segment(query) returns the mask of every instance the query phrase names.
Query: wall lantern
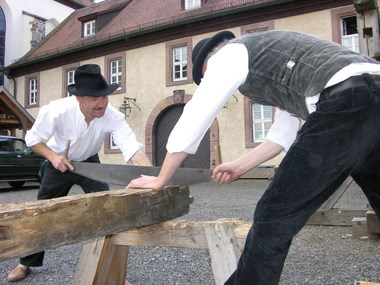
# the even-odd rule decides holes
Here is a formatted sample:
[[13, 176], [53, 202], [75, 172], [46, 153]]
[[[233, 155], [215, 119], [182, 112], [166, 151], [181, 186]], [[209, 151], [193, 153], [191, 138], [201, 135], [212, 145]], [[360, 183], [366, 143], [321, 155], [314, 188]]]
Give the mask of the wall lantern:
[[136, 100], [136, 98], [124, 97], [123, 102], [119, 108], [119, 111], [123, 113], [126, 117], [129, 117], [132, 109], [131, 104], [133, 104], [140, 112], [141, 110], [141, 108], [137, 105], [135, 104]]

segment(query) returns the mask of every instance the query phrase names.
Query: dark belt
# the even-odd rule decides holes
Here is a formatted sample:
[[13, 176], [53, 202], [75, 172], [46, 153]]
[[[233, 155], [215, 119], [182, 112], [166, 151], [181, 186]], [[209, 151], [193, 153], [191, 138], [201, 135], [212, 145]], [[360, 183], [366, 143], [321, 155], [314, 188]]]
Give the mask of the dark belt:
[[[351, 88], [363, 87], [367, 87], [370, 86], [369, 82], [366, 80], [364, 75], [360, 75], [356, 76], [353, 76], [349, 78], [344, 81], [332, 86], [325, 89], [324, 91], [325, 91], [329, 94], [337, 93], [345, 90]], [[374, 84], [377, 85], [380, 89], [380, 75], [374, 75], [369, 74], [365, 75], [373, 79]]]

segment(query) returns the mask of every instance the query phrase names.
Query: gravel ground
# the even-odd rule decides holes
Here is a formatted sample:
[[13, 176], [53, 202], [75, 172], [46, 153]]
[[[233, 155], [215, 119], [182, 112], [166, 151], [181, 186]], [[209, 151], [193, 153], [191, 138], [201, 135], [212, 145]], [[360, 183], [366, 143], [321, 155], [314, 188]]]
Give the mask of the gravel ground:
[[[283, 272], [280, 284], [285, 285], [291, 284], [299, 285], [303, 284], [324, 285], [353, 284], [355, 280], [363, 280], [375, 282], [380, 282], [380, 239], [368, 239], [362, 240], [352, 239], [352, 227], [306, 226], [294, 239]], [[129, 256], [127, 278], [134, 285], [165, 285], [178, 284], [183, 285], [198, 284], [202, 285], [215, 284], [212, 273], [209, 256], [207, 250], [201, 250], [170, 248], [131, 247]], [[224, 218], [236, 218], [246, 221], [252, 221], [252, 214], [256, 204], [269, 182], [265, 180], [240, 180], [230, 185], [219, 185], [215, 183], [207, 183], [191, 186], [190, 191], [195, 200], [191, 206], [189, 214], [178, 218], [182, 220], [209, 221]], [[16, 284], [41, 285], [58, 285], [71, 284], [82, 245], [79, 243], [47, 251], [44, 266], [39, 268], [34, 268], [29, 276]], [[335, 207], [343, 209], [365, 209], [367, 202], [361, 191], [354, 187], [350, 187]], [[0, 190], [0, 203], [19, 202], [35, 199], [37, 190], [23, 190], [10, 192]], [[18, 264], [18, 260], [9, 260], [0, 263], [0, 284], [9, 284], [5, 279], [10, 269]], [[71, 194], [82, 193], [74, 188]]]

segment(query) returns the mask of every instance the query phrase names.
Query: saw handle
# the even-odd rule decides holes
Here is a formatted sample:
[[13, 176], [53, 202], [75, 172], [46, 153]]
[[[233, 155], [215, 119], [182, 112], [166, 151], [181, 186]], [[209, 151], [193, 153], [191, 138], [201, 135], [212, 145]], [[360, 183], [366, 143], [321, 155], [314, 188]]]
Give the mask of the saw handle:
[[67, 139], [66, 146], [64, 154], [64, 157], [67, 158], [68, 156], [68, 154], [70, 146], [71, 140], [69, 139], [68, 141]]

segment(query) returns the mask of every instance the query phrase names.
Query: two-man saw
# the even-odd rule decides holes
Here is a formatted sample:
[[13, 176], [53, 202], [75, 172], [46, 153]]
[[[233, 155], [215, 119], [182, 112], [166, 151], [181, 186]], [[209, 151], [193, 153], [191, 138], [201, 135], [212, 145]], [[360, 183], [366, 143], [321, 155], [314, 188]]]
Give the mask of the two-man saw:
[[[113, 184], [127, 186], [131, 180], [138, 178], [142, 175], [153, 176], [158, 176], [161, 169], [160, 167], [127, 165], [111, 164], [76, 162], [70, 162], [74, 167], [73, 172], [91, 179], [109, 184]], [[211, 175], [212, 171], [209, 169], [187, 168], [179, 168], [175, 173], [168, 185], [179, 185], [183, 186], [188, 185], [211, 181]]]

